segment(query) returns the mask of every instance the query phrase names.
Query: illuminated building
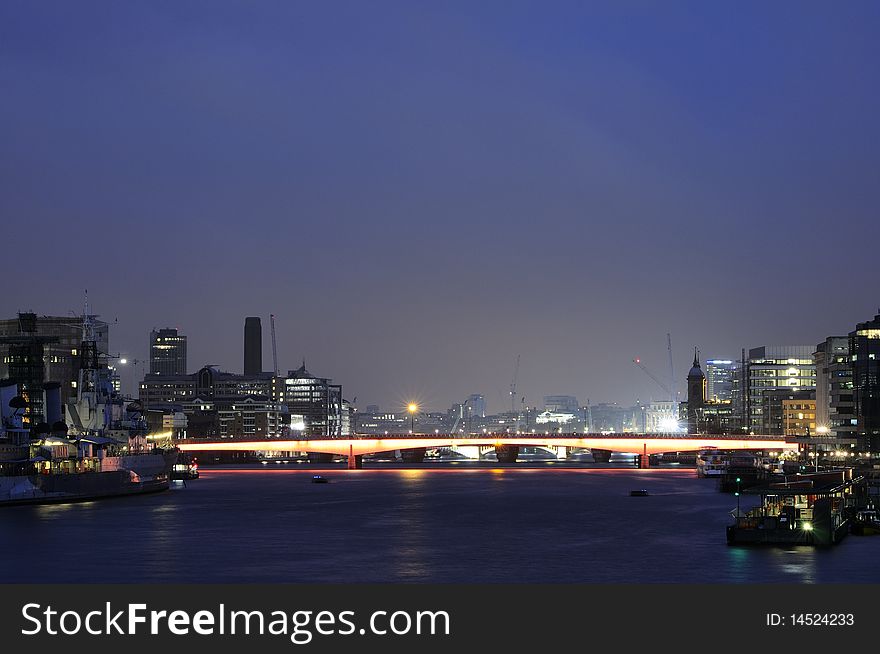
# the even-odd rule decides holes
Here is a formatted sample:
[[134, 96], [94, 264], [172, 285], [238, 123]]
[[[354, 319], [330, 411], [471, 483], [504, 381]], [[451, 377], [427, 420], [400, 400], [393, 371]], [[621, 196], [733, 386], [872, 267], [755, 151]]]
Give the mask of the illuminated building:
[[708, 359], [706, 362], [706, 368], [705, 372], [706, 380], [706, 400], [710, 402], [721, 403], [728, 403], [732, 402], [733, 396], [733, 382], [738, 369], [737, 362], [731, 360], [717, 359]]
[[772, 420], [764, 420], [764, 397], [766, 393], [779, 390], [792, 392], [807, 391], [814, 392], [816, 384], [816, 368], [813, 358], [814, 347], [810, 346], [798, 345], [794, 346], [765, 346], [749, 349], [744, 378], [748, 381], [748, 390], [745, 396], [744, 412], [750, 430], [754, 433], [760, 433], [778, 423], [778, 431], [765, 433], [781, 433], [781, 407], [778, 421], [775, 416]]
[[185, 375], [187, 371], [187, 337], [179, 334], [177, 329], [165, 328], [151, 331], [150, 338], [150, 366], [149, 371], [151, 375], [163, 375], [168, 376]]
[[299, 369], [288, 372], [287, 376], [272, 379], [272, 397], [276, 402], [286, 405], [293, 421], [295, 415], [302, 423], [303, 436], [317, 436], [336, 437], [345, 436], [350, 433], [349, 410], [342, 397], [342, 385], [332, 384], [330, 379], [317, 377], [307, 371], [304, 363]]
[[672, 433], [682, 431], [682, 427], [679, 418], [678, 403], [670, 401], [652, 401], [647, 406], [645, 412], [645, 433]]
[[851, 358], [854, 411], [854, 417], [856, 421], [856, 435], [859, 441], [859, 447], [874, 454], [880, 453], [880, 313], [873, 320], [858, 324], [855, 330], [849, 334], [849, 345]]
[[783, 419], [782, 434], [786, 436], [816, 436], [816, 402], [808, 391], [794, 394], [801, 397], [786, 398], [782, 399], [782, 413]]

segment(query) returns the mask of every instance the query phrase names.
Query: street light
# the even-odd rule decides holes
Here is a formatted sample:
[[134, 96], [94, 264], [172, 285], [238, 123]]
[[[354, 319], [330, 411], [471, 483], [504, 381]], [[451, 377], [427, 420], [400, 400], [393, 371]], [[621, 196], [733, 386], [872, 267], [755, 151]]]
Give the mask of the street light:
[[736, 477], [737, 490], [736, 490], [735, 494], [737, 498], [737, 518], [741, 517], [740, 516], [740, 489], [741, 479], [740, 477]]
[[414, 433], [414, 416], [419, 406], [415, 403], [409, 403], [407, 409], [411, 416], [411, 429], [410, 433]]

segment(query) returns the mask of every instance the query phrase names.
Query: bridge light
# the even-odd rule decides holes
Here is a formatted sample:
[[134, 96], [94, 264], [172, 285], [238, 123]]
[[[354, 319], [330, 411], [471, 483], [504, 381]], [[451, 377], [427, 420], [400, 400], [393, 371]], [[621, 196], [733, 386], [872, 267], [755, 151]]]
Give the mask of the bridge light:
[[410, 403], [407, 408], [408, 412], [413, 413], [415, 413], [418, 409], [418, 405], [415, 403]]
[[812, 524], [809, 522], [802, 522], [801, 526], [804, 531], [811, 531], [812, 529]]

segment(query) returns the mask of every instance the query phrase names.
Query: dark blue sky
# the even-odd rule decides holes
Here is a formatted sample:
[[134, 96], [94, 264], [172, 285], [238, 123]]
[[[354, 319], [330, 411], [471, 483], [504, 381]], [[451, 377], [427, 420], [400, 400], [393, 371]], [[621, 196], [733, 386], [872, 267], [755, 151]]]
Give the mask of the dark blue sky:
[[110, 349], [143, 358], [150, 327], [177, 326], [189, 336], [190, 368], [209, 362], [240, 371], [243, 318], [263, 315], [266, 369], [272, 367], [267, 315], [277, 314], [281, 369], [296, 367], [304, 355], [310, 369], [344, 384], [347, 396], [393, 408], [413, 396], [438, 409], [477, 391], [486, 395], [490, 410], [502, 410], [516, 355], [522, 354], [519, 387], [531, 405], [549, 393], [620, 402], [663, 395], [630, 361], [637, 354], [659, 374], [666, 374], [665, 334], [671, 331], [680, 373], [685, 373], [694, 344], [707, 356], [736, 356], [741, 348], [767, 344], [813, 344], [873, 316], [879, 302], [877, 265], [880, 128], [880, 7], [877, 3], [653, 2], [40, 2], [5, 0], [0, 5], [0, 209], [4, 224], [2, 316], [28, 309], [51, 314], [81, 310], [84, 287], [101, 316], [117, 320]]

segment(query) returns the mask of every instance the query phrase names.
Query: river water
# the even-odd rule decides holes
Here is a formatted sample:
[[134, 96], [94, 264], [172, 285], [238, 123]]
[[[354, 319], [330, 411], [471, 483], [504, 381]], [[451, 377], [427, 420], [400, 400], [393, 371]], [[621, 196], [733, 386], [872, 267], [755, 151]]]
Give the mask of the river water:
[[[781, 583], [880, 582], [876, 564], [880, 538], [850, 536], [833, 549], [729, 547], [724, 536], [736, 498], [718, 492], [714, 481], [696, 478], [693, 469], [673, 468], [645, 470], [571, 467], [560, 465], [490, 467], [481, 463], [407, 469], [320, 470], [294, 464], [229, 468], [203, 468], [201, 478], [159, 494], [69, 505], [4, 508], [0, 513], [0, 583], [69, 582], [231, 582], [359, 582], [732, 583], [755, 582]], [[648, 489], [649, 497], [629, 497], [630, 489]], [[328, 484], [310, 483], [317, 471], [330, 480]], [[743, 509], [755, 501], [744, 497]]]

